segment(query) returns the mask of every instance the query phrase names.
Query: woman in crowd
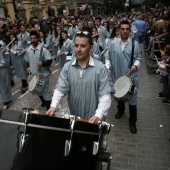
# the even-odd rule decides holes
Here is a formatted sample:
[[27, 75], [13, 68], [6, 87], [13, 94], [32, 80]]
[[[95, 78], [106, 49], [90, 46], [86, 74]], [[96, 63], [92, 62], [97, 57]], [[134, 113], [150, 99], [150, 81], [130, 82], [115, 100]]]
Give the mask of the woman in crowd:
[[104, 21], [106, 22], [103, 22], [103, 26], [107, 29], [109, 35], [110, 33], [110, 26], [108, 21]]
[[65, 63], [69, 60], [71, 59], [67, 58], [67, 56], [71, 56], [73, 52], [73, 41], [68, 38], [68, 32], [66, 30], [62, 30], [60, 34], [59, 46], [59, 50], [57, 54], [58, 59], [59, 61], [59, 65], [61, 69], [62, 69]]
[[58, 59], [57, 58], [57, 54], [59, 47], [59, 42], [60, 38], [61, 28], [60, 26], [56, 26], [54, 34], [52, 41], [53, 42], [52, 45], [52, 53], [54, 57], [54, 60]]
[[115, 40], [115, 39], [119, 37], [120, 33], [119, 27], [118, 26], [114, 26], [111, 33], [109, 38], [105, 40], [107, 41], [106, 42], [107, 46], [109, 46], [111, 42]]
[[49, 36], [47, 36], [46, 32], [45, 32], [42, 30], [39, 31], [40, 35], [40, 44], [47, 49], [50, 49], [51, 39]]
[[92, 32], [93, 42], [95, 42], [99, 45], [100, 51], [103, 51], [103, 44], [102, 40], [99, 35], [98, 32], [97, 28], [95, 27], [93, 27], [91, 28]]

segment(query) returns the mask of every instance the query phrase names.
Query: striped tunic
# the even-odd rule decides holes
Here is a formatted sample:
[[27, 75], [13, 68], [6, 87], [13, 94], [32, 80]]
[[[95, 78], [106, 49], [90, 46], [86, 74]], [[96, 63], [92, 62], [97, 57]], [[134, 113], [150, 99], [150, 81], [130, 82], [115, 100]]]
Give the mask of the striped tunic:
[[[25, 54], [25, 57], [24, 55], [26, 62], [28, 62], [30, 66], [31, 77], [32, 76], [37, 74], [45, 76], [44, 77], [44, 81], [45, 81], [42, 93], [40, 94], [38, 95], [40, 96], [44, 96], [42, 97], [46, 100], [51, 100], [51, 97], [49, 83], [49, 79], [51, 71], [50, 70], [48, 67], [43, 67], [43, 65], [39, 71], [38, 67], [39, 68], [37, 65], [38, 60], [39, 62], [40, 56], [41, 45], [37, 45], [39, 46], [35, 49], [34, 50], [32, 46], [31, 45]], [[52, 59], [51, 55], [47, 49], [45, 48], [43, 48], [43, 53], [42, 51], [43, 57], [42, 61], [50, 60]]]
[[73, 115], [79, 116], [84, 119], [89, 119], [96, 114], [95, 113], [95, 112], [98, 106], [99, 100], [98, 102], [99, 96], [102, 96], [111, 92], [110, 86], [108, 80], [108, 76], [107, 71], [105, 65], [101, 62], [97, 60], [90, 58], [89, 65], [86, 67], [82, 69], [81, 68], [77, 66], [76, 61], [77, 60], [71, 61], [65, 64], [60, 74], [56, 87], [60, 92], [64, 94], [68, 94], [68, 102], [70, 110], [70, 113]]
[[[3, 102], [8, 102], [12, 100], [12, 92], [9, 79], [8, 76], [6, 68], [4, 68], [6, 67], [5, 62], [3, 59], [3, 57], [1, 53], [0, 55], [0, 65], [1, 65], [0, 67], [0, 94]], [[1, 67], [2, 66], [1, 63], [2, 65], [3, 63], [4, 67]]]
[[[110, 45], [108, 50], [106, 54], [105, 53], [105, 58], [111, 62], [111, 67], [113, 83], [120, 77], [126, 75], [130, 68], [131, 60], [132, 46], [132, 42], [131, 38], [130, 41], [124, 48], [122, 52], [122, 47], [120, 39], [115, 39]], [[135, 41], [134, 56], [133, 62], [136, 60], [141, 60], [141, 56], [139, 48], [139, 44]], [[130, 77], [134, 79], [136, 87], [138, 86], [138, 70], [130, 74]], [[136, 94], [131, 97], [129, 101], [129, 104], [132, 105], [136, 105], [137, 103], [137, 92], [136, 90]]]
[[[68, 52], [72, 54], [73, 54], [73, 41], [69, 39], [67, 39], [65, 43], [64, 42], [61, 48], [60, 47], [60, 52]], [[64, 54], [60, 56], [58, 56], [58, 59], [60, 68], [63, 68], [64, 64], [67, 62], [66, 57], [66, 55]]]
[[[19, 40], [17, 44], [13, 44], [11, 48], [11, 54], [10, 52], [11, 57], [11, 61], [15, 71], [17, 77], [23, 80], [26, 80], [27, 78], [27, 65], [25, 61], [23, 56], [25, 55], [22, 55], [18, 57], [18, 55], [22, 50], [22, 42], [20, 41]], [[13, 52], [17, 52], [17, 54], [15, 53]]]

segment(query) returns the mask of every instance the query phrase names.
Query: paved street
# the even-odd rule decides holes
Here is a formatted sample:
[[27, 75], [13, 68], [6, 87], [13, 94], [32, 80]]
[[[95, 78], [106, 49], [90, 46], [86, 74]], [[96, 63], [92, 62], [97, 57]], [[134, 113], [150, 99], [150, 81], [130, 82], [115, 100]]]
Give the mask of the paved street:
[[[113, 102], [111, 107], [106, 121], [113, 124], [114, 126], [108, 136], [108, 149], [112, 154], [113, 160], [112, 158], [111, 170], [170, 170], [170, 106], [162, 104], [160, 99], [156, 99], [156, 94], [161, 91], [162, 85], [163, 84], [159, 83], [160, 76], [155, 74], [147, 74], [147, 64], [144, 56], [142, 63], [139, 76], [139, 82], [138, 105], [138, 123], [137, 121], [138, 133], [136, 134], [131, 134], [129, 129], [128, 120], [129, 115], [128, 112], [128, 106], [123, 117], [119, 120], [115, 120], [114, 116], [116, 112], [116, 104]], [[11, 105], [10, 109], [19, 110], [25, 107], [30, 107], [36, 109], [40, 111], [40, 113], [45, 113], [45, 108], [40, 108], [40, 101], [38, 97], [28, 92], [21, 96], [21, 82], [15, 78], [15, 82], [16, 84], [13, 88], [13, 102]], [[59, 74], [58, 63], [54, 62], [51, 69], [52, 73], [50, 80], [51, 86], [51, 91], [53, 92], [58, 75]], [[62, 107], [64, 111], [67, 109], [67, 103], [65, 98], [62, 103]], [[1, 101], [0, 105], [2, 105]]]
[[142, 65], [141, 65], [139, 77], [139, 82], [138, 105], [138, 123], [137, 121], [138, 133], [136, 134], [131, 134], [129, 130], [128, 117], [129, 119], [128, 106], [125, 113], [120, 120], [115, 120], [114, 116], [116, 112], [116, 106], [113, 102], [108, 116], [107, 121], [115, 125], [108, 137], [108, 143], [109, 147], [108, 150], [111, 151], [113, 158], [111, 168], [111, 170], [170, 170], [170, 105], [165, 105], [161, 103], [161, 99], [156, 99], [156, 94], [161, 91], [163, 85], [159, 82], [160, 76], [156, 74], [147, 74], [147, 63], [145, 57], [143, 57]]

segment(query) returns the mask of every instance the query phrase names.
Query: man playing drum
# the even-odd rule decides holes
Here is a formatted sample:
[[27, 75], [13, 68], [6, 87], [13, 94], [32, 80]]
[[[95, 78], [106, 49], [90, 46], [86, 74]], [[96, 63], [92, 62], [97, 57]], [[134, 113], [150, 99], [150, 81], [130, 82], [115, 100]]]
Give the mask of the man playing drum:
[[[35, 31], [31, 31], [30, 33], [30, 37], [31, 43], [32, 44], [26, 52], [25, 56], [25, 60], [29, 63], [30, 68], [29, 68], [32, 78], [34, 75], [38, 75], [43, 76], [44, 84], [44, 86], [42, 92], [39, 94], [38, 95], [42, 102], [41, 107], [46, 106], [47, 110], [49, 109], [51, 102], [51, 98], [49, 84], [49, 79], [51, 71], [50, 72], [49, 66], [50, 66], [52, 62], [52, 58], [51, 55], [48, 50], [44, 48], [40, 45], [38, 44], [39, 40], [39, 33]], [[41, 59], [43, 61], [40, 61], [40, 57]], [[41, 51], [42, 49], [42, 53]]]
[[[132, 78], [137, 89], [138, 76], [138, 69], [140, 66], [141, 55], [140, 52], [139, 45], [135, 40], [132, 44], [132, 40], [133, 39], [129, 38], [130, 29], [130, 25], [128, 21], [126, 20], [122, 20], [119, 26], [120, 30], [120, 38], [118, 38], [112, 43], [111, 43], [107, 53], [106, 54], [106, 64], [105, 64], [110, 74], [110, 70], [112, 74], [113, 83], [120, 77], [125, 75], [129, 72], [130, 74], [130, 78]], [[130, 116], [129, 121], [130, 129], [131, 133], [137, 133], [136, 123], [137, 119], [137, 91], [138, 90], [136, 90], [134, 95], [128, 100], [129, 106], [129, 112]], [[125, 102], [120, 100], [118, 100], [118, 107], [117, 105], [118, 110], [117, 114], [115, 116], [116, 119], [120, 119], [123, 114], [124, 114], [125, 106]], [[134, 49], [133, 51], [132, 45], [133, 43], [134, 45]]]
[[92, 58], [91, 53], [93, 46], [92, 38], [90, 33], [86, 31], [81, 32], [77, 32], [75, 36], [74, 44], [74, 48], [76, 59], [72, 60], [65, 64], [61, 72], [57, 83], [54, 92], [52, 100], [51, 107], [46, 113], [46, 114], [51, 116], [54, 115], [62, 97], [68, 94], [68, 102], [71, 115], [79, 116], [83, 119], [89, 120], [89, 123], [97, 123], [105, 117], [108, 113], [109, 108], [111, 103], [111, 97], [110, 93], [111, 91], [110, 86], [108, 80], [107, 70], [104, 64], [101, 62]]

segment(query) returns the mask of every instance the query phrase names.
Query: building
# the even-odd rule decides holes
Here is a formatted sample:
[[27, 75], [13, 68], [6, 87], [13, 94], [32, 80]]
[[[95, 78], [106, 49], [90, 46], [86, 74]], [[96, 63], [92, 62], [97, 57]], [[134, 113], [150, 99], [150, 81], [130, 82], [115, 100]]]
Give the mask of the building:
[[94, 15], [99, 15], [97, 14], [101, 15], [102, 14], [104, 9], [103, 8], [103, 0], [76, 0], [77, 8], [78, 8], [78, 12], [79, 14]]

